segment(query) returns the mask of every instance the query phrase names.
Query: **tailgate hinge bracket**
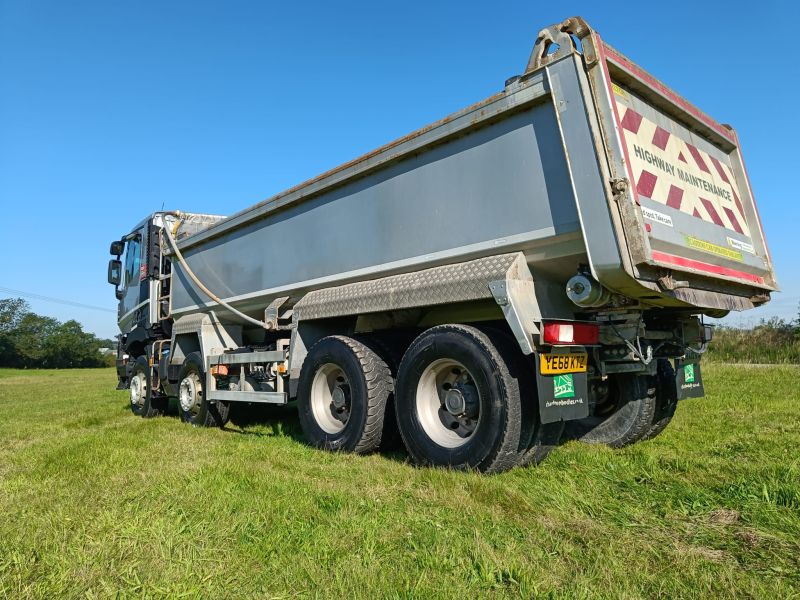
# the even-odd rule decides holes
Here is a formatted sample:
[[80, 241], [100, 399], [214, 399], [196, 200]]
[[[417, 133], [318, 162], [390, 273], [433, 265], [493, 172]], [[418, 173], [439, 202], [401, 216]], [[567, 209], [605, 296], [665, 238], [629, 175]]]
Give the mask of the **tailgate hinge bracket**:
[[629, 182], [627, 178], [615, 178], [610, 180], [611, 188], [612, 192], [612, 196], [615, 202], [619, 203], [621, 199], [625, 197], [627, 193], [629, 186]]
[[574, 53], [580, 53], [576, 40], [582, 40], [591, 34], [592, 30], [581, 17], [570, 17], [564, 21], [541, 30], [538, 35], [524, 73], [529, 73], [565, 56]]

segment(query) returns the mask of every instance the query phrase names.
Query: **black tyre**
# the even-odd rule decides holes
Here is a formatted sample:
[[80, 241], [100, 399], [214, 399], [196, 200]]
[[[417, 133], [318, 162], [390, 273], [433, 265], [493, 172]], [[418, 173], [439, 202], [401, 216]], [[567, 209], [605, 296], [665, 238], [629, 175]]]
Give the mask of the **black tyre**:
[[538, 390], [536, 385], [535, 364], [532, 358], [524, 355], [521, 351], [517, 342], [510, 332], [496, 325], [478, 327], [487, 334], [500, 352], [509, 367], [511, 375], [517, 379], [520, 388], [522, 416], [520, 448], [517, 464], [523, 466], [539, 464], [554, 449], [559, 445], [564, 429], [564, 421], [542, 424], [539, 418]]
[[362, 454], [376, 450], [381, 442], [387, 400], [394, 390], [394, 383], [390, 369], [377, 353], [361, 342], [344, 336], [329, 336], [316, 343], [311, 349], [303, 364], [298, 384], [298, 408], [300, 424], [309, 443], [316, 447], [333, 451], [348, 451]]
[[595, 415], [578, 421], [570, 421], [567, 426], [570, 436], [583, 442], [607, 445], [616, 449], [642, 440], [652, 426], [657, 404], [654, 378], [646, 375], [620, 374], [611, 378], [611, 389], [607, 401], [597, 406]]
[[154, 398], [153, 394], [158, 393], [149, 386], [142, 415], [143, 418], [151, 418], [159, 416], [163, 416], [166, 412], [168, 407], [168, 399], [167, 397], [156, 395]]
[[149, 386], [149, 379], [148, 375], [149, 369], [147, 358], [144, 356], [140, 356], [135, 359], [129, 382], [130, 406], [133, 414], [139, 416], [144, 416]]
[[677, 387], [674, 368], [668, 359], [659, 359], [657, 368], [656, 387], [657, 385], [656, 398], [657, 402], [652, 426], [642, 439], [652, 439], [661, 433], [667, 426], [672, 419], [678, 406]]
[[229, 403], [217, 402], [212, 405], [206, 400], [204, 391], [205, 383], [204, 365], [201, 353], [195, 352], [188, 355], [185, 359], [179, 375], [178, 393], [179, 409], [180, 416], [182, 421], [200, 427], [224, 426], [228, 422], [230, 411]]
[[[379, 334], [370, 334], [356, 338], [372, 350], [385, 362], [389, 369], [394, 381], [396, 378], [404, 347], [398, 341]], [[379, 450], [384, 451], [393, 451], [403, 448], [403, 444], [398, 427], [395, 408], [394, 388], [387, 398], [384, 419], [383, 428]]]
[[518, 380], [512, 375], [505, 359], [487, 334], [472, 326], [458, 325], [442, 325], [427, 330], [414, 341], [404, 355], [398, 373], [396, 397], [397, 418], [403, 440], [412, 458], [417, 464], [494, 472], [508, 470], [516, 465], [520, 457], [523, 413]]

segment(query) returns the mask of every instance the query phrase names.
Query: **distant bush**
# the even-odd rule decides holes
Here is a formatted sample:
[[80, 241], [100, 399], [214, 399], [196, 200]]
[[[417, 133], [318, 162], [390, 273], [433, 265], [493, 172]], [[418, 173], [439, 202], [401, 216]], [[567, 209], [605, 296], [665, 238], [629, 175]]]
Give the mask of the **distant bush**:
[[750, 329], [746, 329], [722, 326], [716, 328], [713, 341], [711, 342], [707, 356], [709, 360], [720, 362], [755, 363], [787, 363], [800, 364], [800, 319], [794, 322], [776, 318], [763, 320], [756, 326]]
[[0, 303], [0, 367], [29, 368], [78, 368], [107, 366], [114, 361], [100, 354], [100, 349], [109, 340], [100, 340], [93, 334], [83, 331], [82, 327], [77, 321], [71, 320], [63, 323], [53, 318], [35, 314], [29, 310], [29, 306], [23, 299], [2, 299]]

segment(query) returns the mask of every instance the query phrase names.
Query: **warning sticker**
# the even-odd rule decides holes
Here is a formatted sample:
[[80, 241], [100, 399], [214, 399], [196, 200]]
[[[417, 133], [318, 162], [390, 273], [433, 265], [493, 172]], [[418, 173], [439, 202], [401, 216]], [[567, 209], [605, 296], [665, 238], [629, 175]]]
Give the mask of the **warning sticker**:
[[737, 251], [688, 235], [684, 235], [685, 242], [688, 247], [706, 252], [741, 262], [743, 262], [744, 258], [741, 252]]

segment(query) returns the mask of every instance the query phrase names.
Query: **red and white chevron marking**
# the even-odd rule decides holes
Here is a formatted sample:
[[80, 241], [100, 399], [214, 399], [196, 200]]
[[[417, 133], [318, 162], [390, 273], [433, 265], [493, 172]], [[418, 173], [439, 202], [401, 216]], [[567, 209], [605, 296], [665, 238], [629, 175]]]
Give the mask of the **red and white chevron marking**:
[[750, 233], [730, 166], [713, 157], [672, 133], [660, 127], [617, 99], [617, 106], [638, 194], [707, 221], [749, 237]]

